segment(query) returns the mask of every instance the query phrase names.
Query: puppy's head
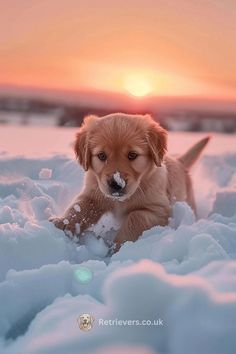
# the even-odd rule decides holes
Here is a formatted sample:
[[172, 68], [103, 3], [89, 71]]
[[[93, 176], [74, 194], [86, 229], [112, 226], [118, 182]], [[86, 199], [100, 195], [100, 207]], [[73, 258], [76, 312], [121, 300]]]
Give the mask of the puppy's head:
[[96, 176], [100, 190], [107, 196], [122, 201], [129, 197], [138, 189], [140, 182], [144, 176], [152, 170], [154, 166], [161, 166], [164, 155], [166, 151], [167, 141], [167, 134], [165, 130], [148, 115], [128, 115], [119, 113], [102, 117], [90, 116], [85, 118], [84, 122], [77, 135], [75, 145], [75, 152], [78, 159], [85, 170], [91, 169]]

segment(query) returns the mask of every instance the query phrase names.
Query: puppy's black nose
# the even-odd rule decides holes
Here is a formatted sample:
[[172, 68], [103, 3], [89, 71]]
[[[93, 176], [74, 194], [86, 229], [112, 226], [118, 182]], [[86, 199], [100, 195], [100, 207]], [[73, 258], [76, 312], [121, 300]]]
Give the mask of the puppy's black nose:
[[122, 185], [118, 184], [117, 181], [113, 178], [112, 178], [108, 180], [108, 185], [111, 193], [114, 193], [121, 192], [123, 188]]

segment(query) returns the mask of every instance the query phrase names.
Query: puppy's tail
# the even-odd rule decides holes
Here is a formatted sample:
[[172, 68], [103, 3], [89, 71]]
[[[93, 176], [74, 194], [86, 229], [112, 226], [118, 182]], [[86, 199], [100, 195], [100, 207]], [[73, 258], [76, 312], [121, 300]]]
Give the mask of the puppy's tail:
[[188, 170], [189, 170], [199, 157], [201, 153], [211, 138], [211, 136], [207, 136], [201, 140], [192, 147], [184, 154], [177, 159], [184, 165], [184, 167]]

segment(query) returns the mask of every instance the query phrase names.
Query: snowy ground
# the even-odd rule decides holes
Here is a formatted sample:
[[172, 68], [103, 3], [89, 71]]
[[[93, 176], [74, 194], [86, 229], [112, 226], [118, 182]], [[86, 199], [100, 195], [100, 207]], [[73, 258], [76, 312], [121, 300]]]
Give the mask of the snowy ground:
[[[83, 172], [74, 160], [71, 148], [75, 129], [52, 128], [12, 127], [0, 126], [0, 303], [0, 353], [7, 354], [133, 354], [163, 353], [170, 354], [235, 354], [236, 342], [236, 150], [236, 136], [215, 135], [201, 160], [193, 171], [193, 176], [198, 206], [199, 219], [195, 221], [190, 209], [184, 204], [175, 205], [173, 219], [168, 227], [156, 227], [148, 231], [135, 243], [126, 243], [118, 253], [109, 258], [108, 249], [102, 238], [98, 239], [91, 232], [81, 246], [68, 240], [61, 231], [56, 229], [47, 220], [50, 215], [62, 213], [70, 201], [79, 191], [82, 185]], [[170, 153], [180, 153], [200, 138], [200, 134], [172, 133], [169, 140]], [[144, 320], [159, 320], [159, 325], [146, 326], [142, 325], [106, 326], [99, 325], [99, 319]], [[77, 319], [82, 313], [90, 313], [96, 320], [90, 333], [79, 330]], [[77, 276], [81, 263], [92, 271], [92, 280], [85, 284], [80, 283]], [[107, 228], [112, 224], [108, 218], [102, 221]]]

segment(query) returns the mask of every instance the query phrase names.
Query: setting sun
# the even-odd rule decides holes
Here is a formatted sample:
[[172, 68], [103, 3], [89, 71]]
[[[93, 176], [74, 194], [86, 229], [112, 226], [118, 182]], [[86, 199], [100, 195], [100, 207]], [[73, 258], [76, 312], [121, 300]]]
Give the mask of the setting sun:
[[144, 77], [140, 75], [136, 74], [137, 75], [131, 75], [127, 77], [124, 81], [124, 86], [126, 90], [127, 91], [132, 95], [138, 97], [142, 97], [147, 95], [151, 93], [153, 90], [151, 83]]

